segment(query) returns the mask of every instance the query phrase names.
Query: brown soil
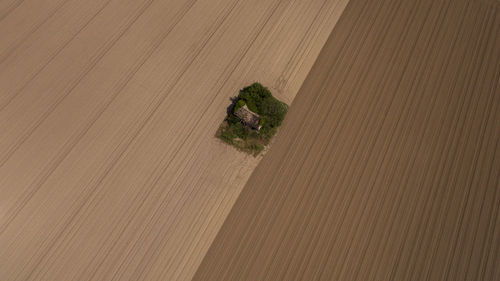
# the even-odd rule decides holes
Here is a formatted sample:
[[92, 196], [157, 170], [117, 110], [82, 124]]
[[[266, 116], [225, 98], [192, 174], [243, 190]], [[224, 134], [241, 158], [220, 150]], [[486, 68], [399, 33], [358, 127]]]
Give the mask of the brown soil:
[[498, 1], [442, 0], [383, 0], [377, 1], [351, 0], [295, 100], [274, 144], [250, 178], [196, 274], [196, 280], [500, 280], [500, 6]]

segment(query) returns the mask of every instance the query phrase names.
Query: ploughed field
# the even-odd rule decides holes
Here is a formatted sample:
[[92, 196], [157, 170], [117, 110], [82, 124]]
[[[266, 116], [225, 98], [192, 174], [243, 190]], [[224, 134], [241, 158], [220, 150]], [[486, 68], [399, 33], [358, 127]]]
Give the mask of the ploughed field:
[[346, 5], [347, 0], [78, 0], [4, 0], [0, 5], [0, 280], [190, 280], [250, 174], [260, 160], [224, 144], [214, 136], [225, 115], [227, 105], [242, 87], [256, 81], [268, 86], [277, 98], [290, 104], [314, 62]]
[[488, 0], [351, 0], [291, 107], [273, 145], [250, 178], [202, 263], [194, 280], [500, 280], [500, 2]]

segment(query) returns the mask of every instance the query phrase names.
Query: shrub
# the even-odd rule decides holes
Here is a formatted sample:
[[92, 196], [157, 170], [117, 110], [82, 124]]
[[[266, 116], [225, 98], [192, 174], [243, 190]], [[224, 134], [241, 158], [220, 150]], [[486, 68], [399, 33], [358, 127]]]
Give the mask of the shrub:
[[246, 104], [244, 100], [243, 99], [239, 99], [234, 108], [234, 112], [236, 112], [242, 107]]
[[[234, 145], [240, 149], [255, 154], [255, 155], [264, 149], [274, 135], [284, 119], [288, 109], [287, 105], [273, 97], [269, 89], [258, 83], [253, 84], [241, 90], [234, 104], [233, 110], [229, 111], [224, 123], [221, 126], [217, 134], [220, 138], [226, 142]], [[259, 124], [262, 128], [258, 131], [252, 130], [242, 124], [241, 120], [233, 114], [246, 104], [250, 110], [259, 114], [261, 118]], [[236, 142], [237, 137], [244, 141], [238, 141]]]

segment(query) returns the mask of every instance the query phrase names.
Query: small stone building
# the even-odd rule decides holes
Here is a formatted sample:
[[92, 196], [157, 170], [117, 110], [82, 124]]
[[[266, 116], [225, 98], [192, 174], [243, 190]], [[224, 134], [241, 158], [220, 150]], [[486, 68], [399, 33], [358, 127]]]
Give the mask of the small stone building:
[[248, 109], [247, 105], [245, 105], [238, 109], [235, 113], [235, 115], [240, 118], [243, 124], [253, 129], [258, 130], [259, 130], [261, 126], [259, 125], [260, 121], [260, 116], [256, 113]]

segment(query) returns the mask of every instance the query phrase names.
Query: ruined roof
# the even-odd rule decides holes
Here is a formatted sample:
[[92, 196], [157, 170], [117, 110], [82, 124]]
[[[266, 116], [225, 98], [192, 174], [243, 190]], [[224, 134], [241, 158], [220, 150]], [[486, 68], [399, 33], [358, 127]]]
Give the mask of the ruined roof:
[[235, 113], [235, 115], [240, 118], [241, 121], [246, 125], [252, 128], [252, 129], [259, 130], [260, 128], [259, 121], [260, 123], [260, 117], [257, 113], [250, 111], [246, 105], [245, 105], [238, 109]]

